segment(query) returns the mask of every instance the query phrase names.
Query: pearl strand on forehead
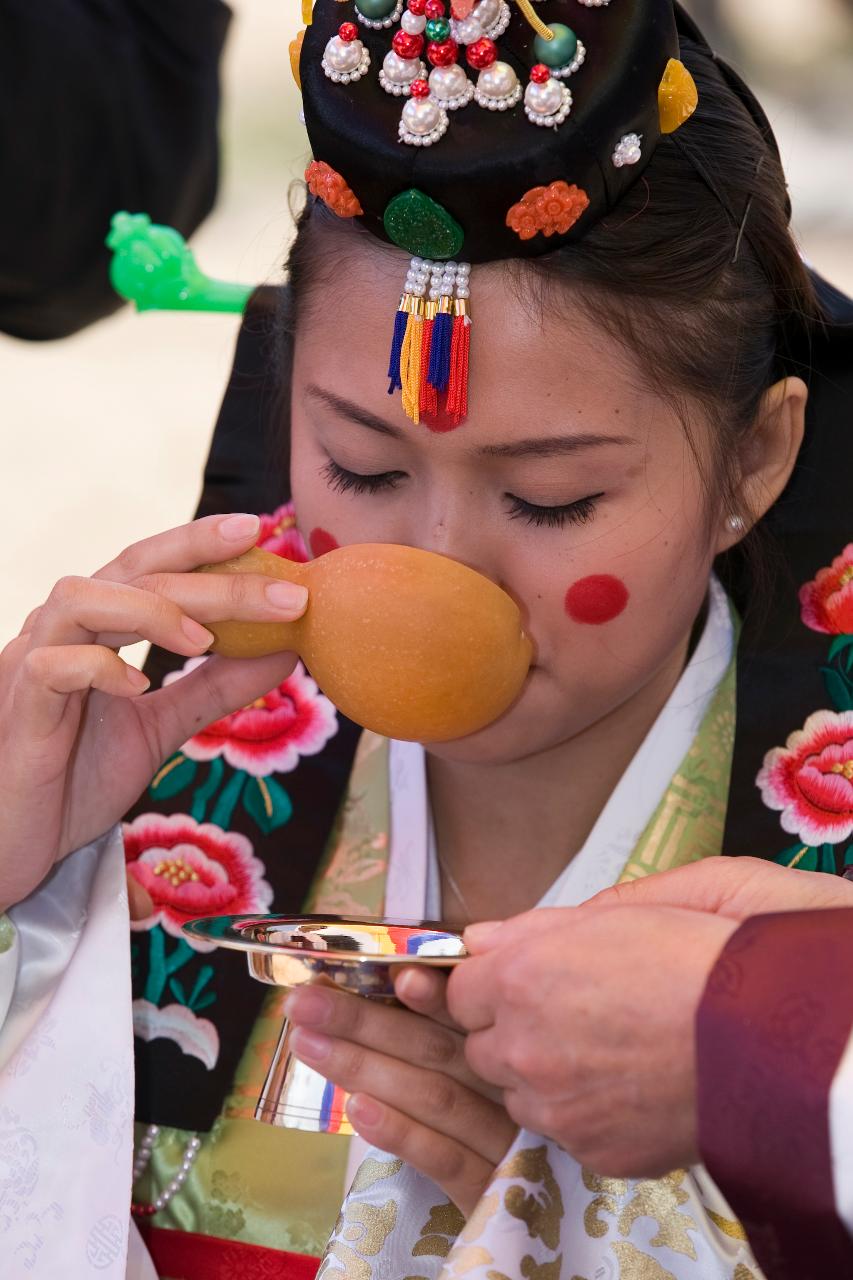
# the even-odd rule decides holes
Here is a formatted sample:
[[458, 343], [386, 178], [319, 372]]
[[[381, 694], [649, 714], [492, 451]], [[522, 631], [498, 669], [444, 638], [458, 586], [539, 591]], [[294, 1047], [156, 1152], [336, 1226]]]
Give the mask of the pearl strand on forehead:
[[[151, 1203], [132, 1202], [131, 1211], [134, 1216], [150, 1216], [165, 1208], [183, 1185], [196, 1159], [201, 1146], [201, 1139], [196, 1135], [192, 1135], [184, 1151], [179, 1171], [159, 1196]], [[153, 1124], [148, 1126], [134, 1159], [132, 1182], [134, 1186], [149, 1164], [154, 1146], [160, 1133], [159, 1125]]]

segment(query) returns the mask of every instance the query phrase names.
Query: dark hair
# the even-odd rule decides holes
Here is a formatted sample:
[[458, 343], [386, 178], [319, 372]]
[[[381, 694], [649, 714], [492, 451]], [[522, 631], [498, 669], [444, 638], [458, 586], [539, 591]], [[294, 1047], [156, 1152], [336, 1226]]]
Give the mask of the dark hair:
[[[636, 354], [653, 390], [676, 405], [701, 467], [702, 460], [691, 432], [691, 406], [698, 404], [715, 429], [717, 440], [712, 467], [702, 469], [712, 519], [730, 499], [737, 481], [738, 446], [756, 420], [762, 395], [778, 378], [801, 368], [809, 333], [819, 316], [813, 285], [789, 230], [786, 182], [780, 163], [757, 123], [706, 50], [683, 39], [682, 58], [696, 80], [700, 107], [683, 129], [661, 140], [646, 170], [617, 209], [580, 240], [539, 258], [508, 261], [505, 267], [520, 303], [558, 310], [579, 293], [594, 320]], [[294, 311], [299, 308], [309, 277], [314, 285], [318, 265], [313, 232], [319, 210], [310, 204], [301, 214], [288, 265]]]

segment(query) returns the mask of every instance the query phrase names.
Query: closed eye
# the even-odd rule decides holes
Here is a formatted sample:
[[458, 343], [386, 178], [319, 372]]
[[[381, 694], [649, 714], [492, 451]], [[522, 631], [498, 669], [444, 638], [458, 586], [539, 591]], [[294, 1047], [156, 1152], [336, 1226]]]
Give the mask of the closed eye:
[[603, 497], [605, 493], [598, 493], [567, 504], [556, 506], [544, 506], [531, 503], [511, 494], [506, 495], [510, 505], [511, 519], [524, 519], [530, 525], [561, 528], [568, 524], [581, 524], [590, 521], [594, 516], [598, 501]]
[[380, 491], [393, 489], [405, 477], [405, 473], [400, 471], [392, 471], [374, 474], [361, 474], [343, 468], [330, 458], [328, 462], [323, 468], [322, 473], [331, 488], [341, 493], [352, 492], [356, 494], [368, 493], [372, 494]]

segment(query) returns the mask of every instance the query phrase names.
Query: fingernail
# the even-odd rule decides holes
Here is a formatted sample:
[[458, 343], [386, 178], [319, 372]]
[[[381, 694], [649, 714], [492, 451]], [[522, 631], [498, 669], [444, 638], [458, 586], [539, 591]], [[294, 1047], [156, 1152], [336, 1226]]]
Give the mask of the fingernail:
[[356, 1126], [367, 1128], [379, 1123], [382, 1117], [383, 1111], [381, 1104], [369, 1097], [361, 1095], [353, 1095], [346, 1104], [346, 1112]]
[[321, 1026], [328, 1023], [331, 1013], [331, 1002], [322, 991], [304, 989], [291, 992], [284, 1003], [284, 1015], [300, 1025]]
[[218, 530], [222, 538], [231, 541], [242, 541], [257, 533], [260, 526], [260, 521], [258, 516], [250, 514], [235, 514], [228, 517], [221, 522]]
[[330, 1038], [324, 1035], [307, 1030], [301, 1027], [296, 1027], [292, 1034], [290, 1044], [294, 1056], [307, 1063], [320, 1062], [324, 1061], [330, 1053], [332, 1042]]
[[395, 983], [395, 991], [406, 999], [416, 1003], [427, 1000], [433, 993], [434, 985], [431, 975], [417, 969], [409, 968], [401, 972]]
[[142, 691], [147, 690], [150, 686], [150, 679], [144, 673], [133, 667], [126, 668], [126, 677], [129, 684], [135, 689]]
[[267, 599], [276, 609], [280, 609], [290, 613], [300, 613], [304, 611], [308, 600], [308, 589], [301, 585], [284, 581], [270, 583], [265, 589], [265, 595]]
[[463, 940], [467, 947], [474, 948], [484, 943], [503, 926], [501, 921], [496, 922], [479, 922], [468, 926], [463, 932]]
[[214, 641], [214, 636], [210, 631], [194, 620], [188, 617], [183, 617], [181, 625], [184, 633], [193, 645], [205, 649], [209, 648]]

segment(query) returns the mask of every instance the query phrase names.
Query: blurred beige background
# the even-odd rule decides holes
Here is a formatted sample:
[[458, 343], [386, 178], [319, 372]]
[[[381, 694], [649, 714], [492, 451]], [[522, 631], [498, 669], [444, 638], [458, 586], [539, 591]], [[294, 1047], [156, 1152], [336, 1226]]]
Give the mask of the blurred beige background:
[[[88, 573], [133, 540], [187, 519], [195, 506], [209, 437], [230, 362], [238, 318], [218, 315], [150, 313], [141, 317], [128, 309], [77, 336], [54, 344], [27, 344], [0, 337], [0, 402], [2, 406], [2, 501], [0, 513], [0, 647], [17, 631], [26, 615], [63, 573]], [[691, 7], [718, 31], [718, 43], [756, 83], [780, 138], [793, 195], [797, 231], [807, 257], [837, 284], [853, 293], [853, 2], [838, 0], [693, 0]], [[230, 0], [235, 14], [224, 67], [223, 172], [218, 207], [192, 241], [201, 265], [209, 274], [252, 283], [277, 278], [291, 228], [287, 185], [304, 170], [307, 143], [298, 121], [299, 99], [288, 68], [287, 43], [298, 28], [298, 0]]]

